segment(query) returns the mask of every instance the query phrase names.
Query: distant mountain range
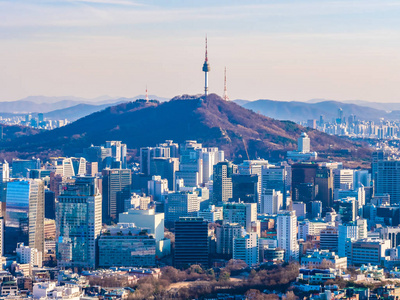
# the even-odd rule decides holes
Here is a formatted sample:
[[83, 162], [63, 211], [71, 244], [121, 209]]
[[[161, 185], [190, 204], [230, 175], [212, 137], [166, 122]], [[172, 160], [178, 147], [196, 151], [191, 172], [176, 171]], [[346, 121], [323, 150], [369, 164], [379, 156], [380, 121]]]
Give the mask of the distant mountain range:
[[[7, 118], [15, 116], [22, 116], [29, 113], [36, 117], [38, 113], [44, 113], [44, 117], [50, 119], [66, 119], [73, 121], [97, 111], [99, 111], [107, 107], [114, 105], [139, 99], [144, 99], [146, 95], [140, 95], [130, 98], [120, 97], [116, 98], [112, 98], [108, 96], [103, 96], [91, 99], [82, 98], [70, 96], [60, 97], [34, 96], [30, 96], [20, 100], [7, 102], [0, 102], [0, 116]], [[169, 100], [168, 98], [159, 97], [155, 95], [149, 95], [149, 98], [163, 102]]]
[[174, 98], [167, 102], [148, 102], [138, 101], [125, 103], [110, 107], [82, 118], [75, 122], [57, 129], [2, 142], [0, 146], [4, 153], [18, 154], [24, 156], [39, 155], [45, 157], [55, 154], [74, 155], [92, 144], [99, 145], [108, 140], [120, 140], [127, 143], [129, 149], [136, 149], [146, 146], [151, 146], [169, 139], [179, 143], [189, 139], [198, 141], [207, 146], [216, 146], [225, 151], [228, 158], [232, 159], [247, 158], [246, 148], [250, 159], [258, 157], [269, 158], [282, 158], [287, 150], [295, 149], [297, 145], [297, 139], [304, 130], [309, 133], [313, 150], [323, 151], [336, 151], [354, 154], [365, 145], [342, 138], [325, 134], [318, 131], [302, 127], [292, 122], [275, 120], [261, 115], [244, 108], [231, 101], [224, 101], [218, 96], [214, 94], [208, 96], [206, 101], [198, 96], [183, 96]]
[[[338, 118], [338, 111], [340, 107], [343, 111], [343, 116], [346, 118], [353, 114], [360, 120], [366, 120], [379, 121], [380, 118], [384, 118], [387, 120], [398, 120], [400, 117], [400, 110], [393, 110], [389, 112], [383, 109], [379, 109], [368, 106], [359, 105], [351, 103], [346, 103], [335, 101], [324, 101], [318, 102], [314, 100], [310, 102], [263, 100], [251, 101], [246, 102], [243, 100], [234, 100], [234, 102], [238, 101], [238, 104], [244, 107], [260, 113], [264, 115], [278, 120], [305, 121], [309, 119], [319, 119], [322, 115], [325, 121], [331, 121], [334, 119]], [[382, 104], [382, 107], [388, 107], [393, 104], [385, 103], [387, 104]], [[397, 107], [394, 103], [392, 107]], [[365, 104], [370, 102], [361, 102]], [[370, 106], [374, 106], [373, 102]]]
[[[242, 99], [238, 99], [233, 101], [241, 106], [262, 114], [266, 116], [280, 120], [289, 120], [297, 122], [312, 119], [319, 119], [321, 114], [326, 121], [331, 121], [338, 117], [338, 109], [342, 107], [344, 118], [354, 114], [359, 120], [368, 120], [377, 121], [381, 118], [388, 120], [398, 120], [400, 117], [400, 103], [385, 103], [369, 102], [360, 100], [346, 101], [339, 102], [339, 101], [320, 99], [312, 99], [306, 102], [292, 101], [259, 100], [253, 101]], [[34, 117], [39, 113], [44, 113], [45, 118], [50, 119], [66, 119], [73, 121], [95, 112], [100, 111], [110, 106], [145, 98], [145, 94], [130, 98], [118, 97], [111, 97], [106, 95], [90, 99], [71, 96], [58, 97], [36, 96], [30, 96], [20, 100], [9, 102], [0, 102], [0, 116], [4, 118], [15, 116], [23, 116], [30, 112]], [[161, 97], [154, 95], [149, 95], [149, 98], [163, 102], [168, 101], [168, 98]]]

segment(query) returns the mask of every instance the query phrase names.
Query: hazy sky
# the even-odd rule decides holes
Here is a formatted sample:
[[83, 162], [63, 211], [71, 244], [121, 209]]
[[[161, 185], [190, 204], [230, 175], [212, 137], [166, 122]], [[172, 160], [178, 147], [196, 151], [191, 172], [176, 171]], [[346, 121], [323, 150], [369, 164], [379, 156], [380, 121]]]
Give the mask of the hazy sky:
[[400, 102], [400, 0], [381, 0], [337, 1], [312, 0], [239, 1], [169, 0], [151, 1], [105, 0], [0, 0], [0, 101], [14, 100], [31, 95], [96, 97], [102, 95], [129, 97], [144, 93], [147, 83], [150, 94], [168, 97], [186, 93], [195, 94], [203, 92], [204, 35], [209, 34], [210, 92], [223, 94], [223, 68], [228, 67], [228, 92], [231, 99], [250, 99], [303, 100], [322, 98], [342, 100], [357, 99], [386, 102]]

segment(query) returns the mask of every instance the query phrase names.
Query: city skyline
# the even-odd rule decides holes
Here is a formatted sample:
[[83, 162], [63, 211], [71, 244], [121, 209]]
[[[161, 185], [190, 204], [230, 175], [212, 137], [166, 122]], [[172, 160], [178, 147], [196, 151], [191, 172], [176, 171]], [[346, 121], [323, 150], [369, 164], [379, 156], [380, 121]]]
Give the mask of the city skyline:
[[399, 22], [396, 16], [400, 8], [400, 3], [392, 1], [341, 1], [263, 2], [253, 1], [244, 3], [223, 1], [216, 3], [209, 1], [198, 3], [147, 1], [113, 1], [103, 0], [45, 1], [37, 0], [29, 2], [0, 0], [0, 38], [2, 45], [0, 52], [2, 70], [0, 74], [1, 90], [0, 101], [12, 101], [31, 95], [63, 96], [70, 95], [91, 98], [107, 94], [115, 97], [122, 96], [129, 97], [144, 93], [147, 84], [149, 93], [171, 98], [180, 94], [198, 94], [203, 92], [204, 82], [201, 66], [204, 59], [204, 35], [208, 35], [210, 65], [209, 92], [224, 95], [224, 66], [228, 69], [228, 92], [231, 99], [264, 99], [305, 101], [314, 98], [342, 100], [363, 100], [381, 102], [396, 102], [399, 70]]

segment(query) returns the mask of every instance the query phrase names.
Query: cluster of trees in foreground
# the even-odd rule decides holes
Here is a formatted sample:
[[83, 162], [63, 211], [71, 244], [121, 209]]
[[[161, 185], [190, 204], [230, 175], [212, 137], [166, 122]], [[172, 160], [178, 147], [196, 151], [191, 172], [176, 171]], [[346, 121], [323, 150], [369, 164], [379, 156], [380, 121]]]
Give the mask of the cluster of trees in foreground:
[[[135, 292], [130, 295], [128, 299], [192, 299], [215, 295], [219, 293], [240, 294], [244, 294], [250, 299], [260, 299], [277, 300], [279, 296], [272, 294], [265, 294], [261, 292], [266, 289], [276, 291], [284, 294], [287, 300], [293, 300], [295, 297], [292, 291], [288, 291], [291, 282], [295, 280], [299, 273], [299, 265], [295, 263], [285, 264], [284, 265], [261, 268], [257, 270], [250, 270], [243, 261], [231, 260], [227, 265], [216, 273], [213, 269], [204, 269], [197, 265], [192, 265], [187, 269], [182, 271], [169, 266], [162, 269], [162, 276], [158, 279], [147, 277], [138, 281], [134, 288]], [[232, 277], [238, 275], [244, 272], [247, 274], [239, 279]]]

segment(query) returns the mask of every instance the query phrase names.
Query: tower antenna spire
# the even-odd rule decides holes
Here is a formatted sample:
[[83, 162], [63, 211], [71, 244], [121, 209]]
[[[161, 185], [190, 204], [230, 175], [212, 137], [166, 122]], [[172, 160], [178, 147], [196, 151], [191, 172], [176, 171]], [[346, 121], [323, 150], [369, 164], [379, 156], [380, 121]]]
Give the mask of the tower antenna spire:
[[208, 93], [208, 72], [210, 71], [210, 67], [208, 61], [208, 45], [207, 36], [206, 34], [205, 43], [205, 59], [202, 70], [205, 74], [205, 89], [204, 87], [205, 95], [205, 100], [207, 99]]
[[224, 93], [223, 98], [225, 101], [229, 101], [230, 100], [228, 96], [227, 89], [227, 79], [226, 72], [226, 68], [225, 66], [224, 73]]
[[150, 101], [149, 100], [148, 94], [147, 83], [146, 85], [146, 102]]

